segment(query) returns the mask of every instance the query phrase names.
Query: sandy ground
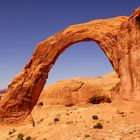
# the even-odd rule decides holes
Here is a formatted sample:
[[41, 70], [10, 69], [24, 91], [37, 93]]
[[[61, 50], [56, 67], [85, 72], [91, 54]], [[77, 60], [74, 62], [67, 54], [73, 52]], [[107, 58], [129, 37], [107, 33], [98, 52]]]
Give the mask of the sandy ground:
[[[17, 140], [18, 134], [21, 133], [24, 135], [24, 139], [29, 136], [34, 140], [80, 140], [84, 139], [91, 140], [140, 140], [140, 106], [139, 102], [133, 101], [122, 101], [118, 100], [120, 101], [115, 101], [111, 103], [105, 103], [93, 105], [74, 106], [70, 107], [58, 106], [36, 106], [32, 112], [32, 116], [34, 120], [34, 123], [32, 122], [17, 126], [0, 126], [0, 140]], [[103, 128], [101, 129], [95, 129], [94, 126], [99, 122], [102, 124]], [[92, 116], [97, 114], [98, 119], [93, 119]], [[12, 134], [8, 133], [12, 132]]]

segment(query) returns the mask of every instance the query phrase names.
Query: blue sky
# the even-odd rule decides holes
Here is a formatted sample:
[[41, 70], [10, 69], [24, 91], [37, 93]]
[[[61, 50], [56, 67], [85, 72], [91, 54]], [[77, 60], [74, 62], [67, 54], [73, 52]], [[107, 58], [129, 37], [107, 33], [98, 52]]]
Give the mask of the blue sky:
[[[108, 18], [123, 15], [130, 15], [132, 11], [140, 5], [140, 0], [0, 0], [0, 89], [5, 88], [16, 74], [22, 70], [24, 66], [28, 61], [36, 45], [41, 41], [63, 29], [70, 25], [75, 24], [86, 22], [96, 19]], [[109, 72], [113, 70], [108, 60], [97, 44], [93, 42], [81, 42], [73, 45], [66, 50], [58, 59], [56, 63], [52, 69], [49, 75], [48, 84], [62, 79], [66, 79], [72, 77], [92, 77], [102, 75]]]

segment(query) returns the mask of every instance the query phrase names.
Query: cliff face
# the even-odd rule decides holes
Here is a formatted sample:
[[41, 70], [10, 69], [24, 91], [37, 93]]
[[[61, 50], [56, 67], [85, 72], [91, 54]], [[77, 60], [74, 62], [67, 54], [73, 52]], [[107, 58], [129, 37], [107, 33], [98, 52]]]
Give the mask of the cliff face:
[[48, 73], [54, 64], [59, 55], [67, 48], [71, 45], [77, 42], [86, 41], [93, 41], [97, 42], [103, 51], [104, 51], [114, 68], [121, 80], [120, 91], [120, 95], [126, 98], [130, 99], [133, 97], [140, 97], [139, 90], [140, 92], [140, 86], [139, 82], [140, 76], [139, 72], [140, 66], [139, 67], [140, 59], [140, 26], [140, 7], [134, 11], [130, 17], [119, 17], [108, 19], [100, 20], [96, 20], [81, 24], [71, 26], [56, 34], [50, 37], [44, 41], [38, 44], [29, 62], [25, 67], [22, 72], [17, 75], [12, 82], [8, 87], [6, 95], [4, 99], [0, 103], [0, 122], [12, 122], [24, 120], [32, 110], [36, 103], [41, 92], [48, 77]]
[[122, 24], [120, 29], [117, 35], [117, 47], [119, 52], [118, 56], [119, 74], [121, 81], [120, 94], [122, 94], [124, 98], [133, 98], [140, 99], [140, 8], [138, 8], [138, 9], [134, 11], [127, 21]]

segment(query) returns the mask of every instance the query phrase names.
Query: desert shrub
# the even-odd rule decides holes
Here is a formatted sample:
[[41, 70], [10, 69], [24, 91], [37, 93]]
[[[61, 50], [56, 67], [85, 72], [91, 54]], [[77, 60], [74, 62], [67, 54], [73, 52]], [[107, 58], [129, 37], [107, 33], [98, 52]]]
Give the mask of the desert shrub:
[[72, 124], [74, 122], [72, 121], [67, 121], [66, 124]]
[[12, 130], [11, 132], [10, 130], [8, 134], [10, 135], [13, 134]]
[[59, 120], [60, 119], [56, 117], [55, 119], [54, 117], [54, 122], [58, 122]]
[[15, 132], [17, 131], [13, 128], [13, 130], [11, 132], [10, 130], [8, 134], [11, 135]]
[[18, 136], [18, 140], [24, 140], [23, 137], [25, 136], [21, 133], [19, 133]]
[[97, 115], [93, 115], [92, 118], [94, 120], [98, 120], [98, 116]]
[[36, 121], [32, 120], [32, 126], [35, 127], [35, 122]]
[[83, 137], [86, 138], [91, 137], [89, 136], [91, 135], [87, 134]]
[[116, 112], [118, 114], [125, 114], [125, 112], [118, 109]]
[[40, 121], [39, 119], [37, 123], [40, 123], [45, 119], [41, 118]]
[[31, 140], [31, 138], [32, 137], [28, 136], [24, 139], [27, 140]]
[[102, 129], [103, 127], [103, 125], [99, 122], [98, 122], [92, 127], [95, 129]]

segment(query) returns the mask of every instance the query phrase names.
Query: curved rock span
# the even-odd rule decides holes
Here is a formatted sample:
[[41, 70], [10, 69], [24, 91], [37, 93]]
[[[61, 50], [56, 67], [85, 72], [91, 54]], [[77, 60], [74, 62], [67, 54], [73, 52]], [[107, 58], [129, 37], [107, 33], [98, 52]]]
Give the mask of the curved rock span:
[[50, 37], [38, 44], [30, 60], [26, 65], [21, 73], [17, 75], [8, 87], [5, 98], [0, 102], [0, 122], [11, 122], [21, 121], [25, 119], [30, 113], [37, 102], [39, 96], [43, 88], [47, 78], [48, 78], [48, 74], [58, 57], [64, 50], [72, 45], [72, 44], [83, 41], [94, 41], [99, 44], [100, 48], [104, 51], [111, 63], [121, 80], [120, 89], [120, 95], [125, 97], [129, 99], [133, 97], [140, 97], [140, 7], [134, 11], [130, 17], [125, 17], [125, 16], [108, 19], [98, 20], [91, 21], [83, 24], [74, 25], [69, 27], [58, 33]]

